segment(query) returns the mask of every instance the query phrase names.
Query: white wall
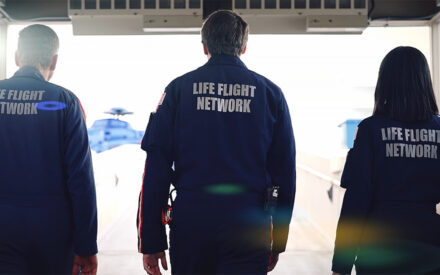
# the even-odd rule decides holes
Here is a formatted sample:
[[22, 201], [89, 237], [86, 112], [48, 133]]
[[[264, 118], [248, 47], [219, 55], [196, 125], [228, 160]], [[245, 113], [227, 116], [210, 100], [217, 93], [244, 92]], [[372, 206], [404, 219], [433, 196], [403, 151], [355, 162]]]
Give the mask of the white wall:
[[6, 55], [7, 35], [7, 27], [6, 23], [5, 23], [0, 20], [0, 80], [6, 78], [6, 63], [7, 65], [6, 59]]

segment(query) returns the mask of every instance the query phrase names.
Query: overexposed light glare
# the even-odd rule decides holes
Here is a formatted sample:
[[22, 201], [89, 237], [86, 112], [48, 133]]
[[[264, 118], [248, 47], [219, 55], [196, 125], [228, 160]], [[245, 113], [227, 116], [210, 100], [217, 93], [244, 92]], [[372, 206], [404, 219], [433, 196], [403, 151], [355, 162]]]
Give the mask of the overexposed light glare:
[[[380, 62], [387, 53], [396, 46], [405, 45], [418, 47], [430, 61], [430, 36], [428, 27], [408, 27], [404, 28], [369, 28], [361, 35], [250, 35], [247, 52], [242, 58], [248, 68], [266, 76], [281, 87], [289, 104], [297, 143], [298, 150], [318, 152], [324, 154], [343, 148], [342, 132], [338, 125], [350, 118], [364, 118], [370, 115], [373, 107], [373, 94]], [[207, 60], [202, 51], [201, 39], [199, 35], [154, 35], [132, 36], [73, 36], [71, 24], [51, 25], [58, 34], [61, 41], [58, 66], [52, 81], [71, 90], [80, 98], [86, 111], [88, 127], [97, 119], [106, 117], [103, 112], [113, 107], [123, 107], [136, 113], [124, 118], [132, 124], [134, 128], [144, 129], [147, 123], [149, 113], [154, 110], [167, 84], [175, 78], [204, 64]], [[8, 32], [8, 44], [7, 77], [11, 76], [17, 69], [13, 58], [19, 31], [25, 26], [21, 25], [10, 25]]]

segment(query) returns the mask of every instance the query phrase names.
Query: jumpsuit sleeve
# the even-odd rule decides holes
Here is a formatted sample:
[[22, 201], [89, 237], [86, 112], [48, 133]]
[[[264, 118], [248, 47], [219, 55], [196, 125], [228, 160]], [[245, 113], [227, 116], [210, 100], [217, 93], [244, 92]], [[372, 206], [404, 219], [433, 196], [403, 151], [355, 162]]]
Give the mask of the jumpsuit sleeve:
[[341, 187], [346, 188], [346, 191], [337, 228], [332, 270], [339, 273], [346, 274], [351, 273], [352, 267], [354, 263], [367, 216], [371, 205], [372, 197], [373, 151], [373, 146], [370, 134], [367, 128], [361, 123], [359, 126], [357, 135], [353, 148], [348, 153], [341, 181]]
[[151, 254], [161, 252], [168, 248], [165, 227], [162, 223], [162, 211], [166, 209], [170, 185], [172, 178], [173, 152], [174, 104], [171, 93], [171, 89], [167, 88], [159, 105], [156, 112], [151, 114], [141, 147], [147, 154], [143, 179], [142, 187], [140, 195], [137, 221], [138, 233], [138, 252], [145, 254]]
[[295, 148], [295, 143], [289, 110], [286, 102], [283, 96], [282, 96], [278, 112], [277, 120], [275, 124], [272, 143], [268, 155], [268, 170], [272, 181], [272, 185], [280, 187], [277, 207], [272, 216], [273, 228], [273, 238], [272, 251], [275, 253], [280, 253], [285, 251], [294, 202], [296, 186]]
[[74, 253], [80, 256], [89, 256], [97, 253], [97, 211], [95, 186], [92, 163], [87, 131], [84, 114], [81, 105], [77, 98], [73, 96], [72, 103], [68, 105], [66, 115], [64, 139], [64, 155], [68, 189], [72, 205], [74, 230]]

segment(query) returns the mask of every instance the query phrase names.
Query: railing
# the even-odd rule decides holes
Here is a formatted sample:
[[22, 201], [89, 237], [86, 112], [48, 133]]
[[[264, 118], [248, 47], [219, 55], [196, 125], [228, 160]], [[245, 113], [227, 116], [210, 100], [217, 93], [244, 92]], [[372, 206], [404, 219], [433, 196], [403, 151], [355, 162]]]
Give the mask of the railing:
[[340, 181], [332, 178], [309, 167], [308, 166], [297, 163], [296, 167], [301, 169], [310, 174], [316, 177], [329, 183], [331, 183], [335, 185], [340, 186]]
[[324, 236], [326, 236], [330, 243], [334, 242], [336, 227], [344, 194], [344, 190], [340, 186], [340, 181], [332, 178], [308, 166], [297, 163], [297, 189], [295, 201], [295, 206], [303, 211], [309, 219]]

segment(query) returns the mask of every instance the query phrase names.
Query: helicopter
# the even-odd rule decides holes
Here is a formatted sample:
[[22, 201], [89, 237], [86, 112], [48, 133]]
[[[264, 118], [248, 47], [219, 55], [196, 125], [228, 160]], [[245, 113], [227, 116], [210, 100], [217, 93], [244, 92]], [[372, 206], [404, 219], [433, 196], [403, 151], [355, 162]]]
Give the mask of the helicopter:
[[129, 123], [120, 119], [121, 116], [133, 114], [133, 113], [123, 108], [115, 107], [104, 113], [114, 116], [115, 118], [104, 119], [96, 120], [88, 130], [89, 141], [91, 149], [98, 153], [103, 152], [124, 144], [140, 144], [144, 134], [144, 131], [135, 130]]

